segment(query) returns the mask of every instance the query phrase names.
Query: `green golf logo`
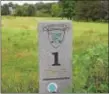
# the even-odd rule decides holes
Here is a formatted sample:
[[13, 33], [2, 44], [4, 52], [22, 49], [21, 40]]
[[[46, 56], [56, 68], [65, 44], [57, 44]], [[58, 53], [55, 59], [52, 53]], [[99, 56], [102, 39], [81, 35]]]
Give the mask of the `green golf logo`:
[[55, 83], [50, 83], [47, 88], [50, 93], [54, 93], [57, 92], [57, 84]]

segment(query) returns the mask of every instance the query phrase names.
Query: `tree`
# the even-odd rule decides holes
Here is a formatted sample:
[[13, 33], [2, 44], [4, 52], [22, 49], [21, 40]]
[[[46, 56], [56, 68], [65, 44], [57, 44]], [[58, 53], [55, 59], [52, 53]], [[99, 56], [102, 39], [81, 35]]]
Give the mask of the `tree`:
[[60, 16], [61, 11], [61, 7], [60, 9], [59, 4], [55, 3], [53, 5], [52, 3], [51, 12], [52, 10], [51, 14], [53, 17], [57, 17]]
[[35, 8], [31, 3], [28, 7], [27, 12], [28, 12], [28, 16], [34, 16], [35, 14]]
[[75, 9], [74, 11], [76, 1], [74, 0], [60, 0], [60, 4], [62, 8], [61, 16], [64, 17], [65, 17], [71, 20], [75, 14]]
[[91, 10], [92, 4], [90, 4], [94, 2], [93, 1], [89, 2], [91, 1], [83, 0], [85, 1], [77, 1], [75, 9], [75, 15], [76, 13], [75, 17], [77, 20], [81, 20], [79, 19], [83, 20], [87, 20], [88, 22], [90, 15], [91, 17], [91, 13], [92, 9]]
[[35, 12], [36, 12], [34, 5], [30, 4], [26, 4], [26, 3], [23, 5], [16, 6], [15, 15], [22, 16], [35, 16]]
[[93, 1], [89, 0], [91, 1], [83, 0], [85, 1], [77, 1], [75, 9], [75, 18], [78, 20], [91, 21], [89, 20], [95, 21], [102, 20], [106, 19], [104, 20], [108, 19], [108, 15], [107, 17], [108, 13], [108, 1], [97, 0]]
[[10, 13], [8, 4], [4, 4], [1, 8], [1, 15], [9, 15]]
[[108, 5], [109, 7], [109, 1], [105, 0], [101, 0], [101, 15], [100, 15], [102, 20], [108, 21], [109, 19], [109, 10]]
[[28, 16], [29, 12], [28, 14], [28, 10], [29, 4], [25, 3], [26, 4], [22, 5], [23, 12], [23, 16]]
[[7, 4], [9, 5], [7, 6], [14, 8], [14, 4], [11, 2]]
[[41, 17], [47, 16], [51, 16], [51, 7], [52, 3], [36, 3], [35, 6], [36, 12], [36, 16], [43, 16]]
[[15, 14], [13, 15], [18, 16], [23, 16], [23, 11], [21, 6], [17, 6], [16, 11], [15, 9]]

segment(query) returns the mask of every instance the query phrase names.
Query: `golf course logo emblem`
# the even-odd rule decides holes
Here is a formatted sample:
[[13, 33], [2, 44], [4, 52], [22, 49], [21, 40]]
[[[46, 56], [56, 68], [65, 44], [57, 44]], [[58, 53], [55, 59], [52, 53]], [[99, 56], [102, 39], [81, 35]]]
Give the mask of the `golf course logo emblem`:
[[43, 28], [43, 31], [47, 31], [48, 35], [48, 37], [49, 41], [52, 46], [52, 47], [57, 48], [61, 45], [64, 40], [65, 36], [65, 32], [68, 31], [68, 26], [65, 24], [50, 24], [52, 25], [48, 25]]

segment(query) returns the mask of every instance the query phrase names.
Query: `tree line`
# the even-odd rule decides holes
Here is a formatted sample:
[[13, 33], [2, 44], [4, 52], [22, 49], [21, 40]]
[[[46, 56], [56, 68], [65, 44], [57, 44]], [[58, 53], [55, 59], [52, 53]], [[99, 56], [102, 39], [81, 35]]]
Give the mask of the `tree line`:
[[84, 1], [76, 0], [61, 0], [57, 3], [42, 3], [30, 4], [26, 3], [22, 5], [15, 4], [11, 3], [5, 4], [1, 6], [1, 14], [4, 15], [22, 16], [29, 16], [46, 17], [59, 17], [66, 18], [72, 20], [70, 19], [81, 21], [79, 20], [88, 21], [103, 21], [107, 22], [109, 18], [109, 11], [108, 4], [109, 6], [108, 0], [94, 0], [96, 1], [90, 0], [91, 1], [87, 0], [82, 0]]

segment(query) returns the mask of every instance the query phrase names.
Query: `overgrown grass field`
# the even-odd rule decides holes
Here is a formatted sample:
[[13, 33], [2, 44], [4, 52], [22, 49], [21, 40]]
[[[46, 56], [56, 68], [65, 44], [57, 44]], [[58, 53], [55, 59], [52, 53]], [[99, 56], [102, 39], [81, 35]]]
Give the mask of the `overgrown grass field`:
[[[39, 64], [38, 55], [38, 34], [37, 25], [39, 21], [54, 20], [61, 20], [61, 18], [50, 18], [30, 17], [15, 17], [3, 16], [2, 19], [2, 92], [31, 92], [38, 92], [39, 85], [38, 80], [39, 82], [39, 75], [38, 62]], [[72, 21], [73, 27], [73, 32], [72, 30], [73, 41], [72, 46], [73, 44], [72, 53], [73, 79], [72, 83], [73, 87], [72, 88], [73, 92], [107, 92], [108, 90], [108, 38], [108, 25], [107, 23], [103, 23], [83, 22], [78, 22]]]

